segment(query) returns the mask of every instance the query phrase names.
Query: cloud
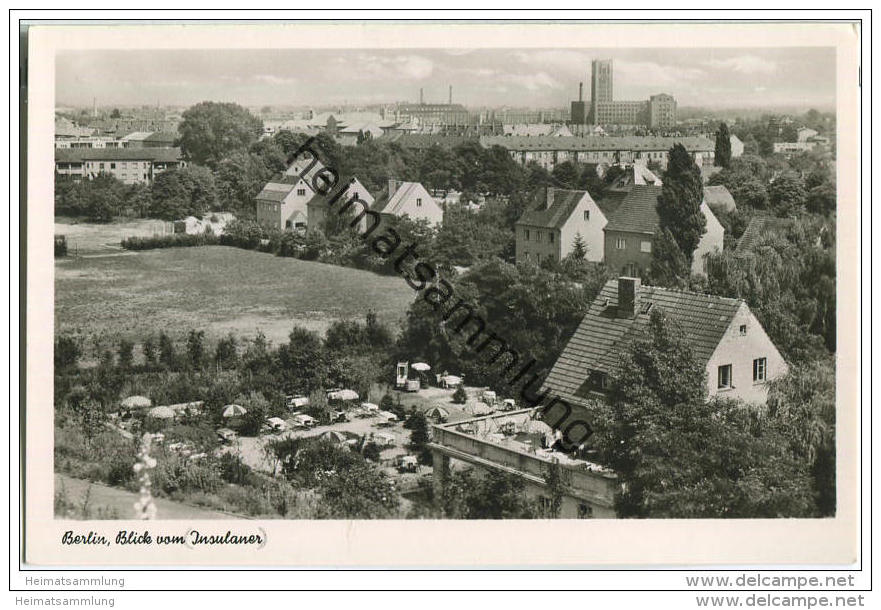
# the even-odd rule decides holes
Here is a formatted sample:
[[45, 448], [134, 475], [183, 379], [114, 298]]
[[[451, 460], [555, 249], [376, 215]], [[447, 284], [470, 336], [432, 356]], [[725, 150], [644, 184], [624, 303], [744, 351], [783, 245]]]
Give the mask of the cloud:
[[699, 81], [708, 75], [700, 68], [687, 67], [682, 65], [663, 65], [655, 62], [618, 60], [613, 62], [613, 72], [616, 84], [626, 84], [629, 88], [651, 86], [668, 86], [680, 84], [685, 81]]
[[297, 78], [293, 77], [282, 77], [270, 74], [257, 74], [252, 77], [256, 81], [272, 85], [286, 85], [295, 84], [299, 82]]
[[387, 56], [371, 54], [359, 54], [358, 62], [362, 78], [393, 78], [402, 77], [415, 80], [425, 79], [432, 75], [434, 68], [434, 61], [420, 55], [399, 55]]
[[753, 55], [744, 55], [723, 59], [716, 59], [703, 62], [706, 66], [717, 69], [728, 69], [743, 74], [751, 75], [754, 74], [771, 74], [777, 71], [778, 66], [775, 62]]
[[563, 71], [578, 74], [587, 74], [590, 70], [590, 61], [595, 58], [587, 53], [570, 50], [543, 50], [533, 51], [519, 51], [513, 54], [515, 59], [524, 64], [532, 66], [538, 65], [545, 69], [553, 71]]

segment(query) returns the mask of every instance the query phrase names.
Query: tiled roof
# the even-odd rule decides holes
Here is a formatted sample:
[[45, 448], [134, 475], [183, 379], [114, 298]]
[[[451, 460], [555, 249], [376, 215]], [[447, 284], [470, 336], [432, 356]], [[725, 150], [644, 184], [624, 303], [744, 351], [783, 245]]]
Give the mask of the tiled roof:
[[753, 216], [748, 224], [744, 232], [738, 241], [737, 248], [739, 252], [747, 250], [754, 246], [761, 236], [773, 232], [781, 232], [787, 230], [792, 223], [792, 219], [767, 216]]
[[599, 371], [614, 377], [622, 354], [633, 340], [647, 336], [650, 313], [654, 308], [661, 309], [680, 326], [693, 351], [694, 358], [703, 366], [708, 362], [743, 301], [741, 300], [647, 286], [640, 287], [640, 308], [634, 319], [618, 317], [618, 279], [612, 279], [606, 283], [554, 365], [543, 386], [556, 396], [576, 404], [584, 404], [589, 395], [585, 387], [591, 371]]
[[545, 189], [541, 189], [534, 194], [532, 203], [517, 222], [519, 224], [556, 229], [560, 228], [565, 224], [584, 197], [589, 195], [586, 191], [553, 189], [553, 198], [550, 206], [547, 205], [547, 195]]
[[605, 136], [482, 136], [479, 142], [486, 148], [497, 145], [509, 150], [524, 151], [553, 151], [557, 150], [576, 151], [666, 151], [672, 148], [674, 144], [681, 144], [690, 152], [705, 152], [714, 151], [715, 145], [711, 140], [701, 137]]
[[176, 162], [181, 160], [181, 148], [89, 148], [55, 149], [55, 162], [112, 161], [129, 161], [127, 160], [162, 162]]
[[474, 137], [427, 134], [401, 134], [392, 140], [406, 148], [425, 149], [430, 148], [435, 145], [444, 148], [452, 148], [464, 143], [473, 142], [479, 142], [478, 138]]
[[290, 183], [285, 183], [277, 182], [273, 180], [273, 181], [267, 183], [255, 199], [260, 200], [278, 202], [283, 201], [286, 196], [293, 190], [294, 185]]
[[416, 191], [420, 184], [415, 182], [402, 182], [390, 199], [388, 195], [388, 188], [386, 188], [378, 195], [374, 204], [371, 208], [371, 210], [381, 213], [397, 215], [400, 209], [406, 202], [409, 196]]
[[704, 202], [711, 206], [719, 206], [728, 211], [736, 211], [736, 204], [733, 197], [726, 187], [722, 185], [716, 186], [708, 186], [704, 187]]
[[144, 142], [148, 144], [152, 142], [173, 142], [180, 136], [175, 132], [171, 132], [165, 131], [163, 132], [154, 132], [152, 133], [144, 139]]
[[653, 234], [659, 222], [659, 218], [656, 209], [658, 197], [662, 191], [662, 187], [643, 185], [634, 185], [623, 199], [620, 204], [611, 216], [605, 228], [608, 231], [620, 231]]

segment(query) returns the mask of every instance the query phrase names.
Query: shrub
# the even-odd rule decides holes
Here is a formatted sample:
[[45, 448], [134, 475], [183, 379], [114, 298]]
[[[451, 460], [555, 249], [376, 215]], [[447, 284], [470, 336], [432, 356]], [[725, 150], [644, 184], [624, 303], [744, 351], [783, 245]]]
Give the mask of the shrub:
[[467, 392], [461, 384], [456, 390], [452, 396], [452, 399], [455, 404], [465, 404], [468, 398]]
[[214, 245], [220, 245], [221, 241], [219, 237], [211, 233], [203, 233], [201, 234], [181, 234], [157, 235], [150, 237], [130, 237], [121, 241], [121, 245], [124, 249], [133, 250], [142, 250], [177, 247], [190, 247]]

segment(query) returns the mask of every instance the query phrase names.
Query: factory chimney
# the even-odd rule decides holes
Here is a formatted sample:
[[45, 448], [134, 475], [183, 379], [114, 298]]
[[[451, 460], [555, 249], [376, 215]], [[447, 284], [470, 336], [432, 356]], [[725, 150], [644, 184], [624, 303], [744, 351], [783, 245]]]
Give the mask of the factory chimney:
[[449, 91], [448, 104], [451, 105], [452, 105], [452, 96], [453, 88], [451, 84], [449, 87]]
[[583, 82], [580, 82], [579, 85], [579, 96], [578, 101], [581, 102], [583, 101]]

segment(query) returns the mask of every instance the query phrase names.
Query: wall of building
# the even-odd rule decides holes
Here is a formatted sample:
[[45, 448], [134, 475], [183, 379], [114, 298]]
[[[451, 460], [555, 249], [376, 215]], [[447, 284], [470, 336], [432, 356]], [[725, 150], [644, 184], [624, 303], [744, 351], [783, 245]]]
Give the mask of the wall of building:
[[[441, 224], [443, 220], [443, 210], [434, 199], [421, 184], [417, 184], [406, 194], [406, 198], [398, 209], [395, 214], [399, 216], [407, 215], [412, 219], [425, 219], [435, 225]], [[422, 200], [420, 205], [418, 200]]]
[[[561, 258], [561, 246], [560, 231], [556, 229], [550, 229], [545, 227], [518, 223], [515, 227], [515, 258], [518, 263], [527, 261], [537, 264], [549, 258], [559, 262]], [[553, 241], [550, 240], [553, 235]]]
[[[767, 401], [768, 381], [785, 374], [789, 370], [785, 361], [747, 305], [743, 302], [706, 366], [709, 396], [737, 398], [753, 404], [763, 404]], [[732, 364], [732, 388], [720, 389], [718, 385], [718, 366]], [[753, 382], [753, 360], [758, 358], [767, 358], [767, 381]], [[741, 326], [746, 326], [745, 334], [741, 334]]]
[[[433, 478], [436, 490], [442, 486], [450, 468], [458, 461], [483, 470], [496, 470], [517, 476], [524, 481], [527, 493], [536, 498], [542, 495], [548, 496], [544, 481], [550, 465], [547, 461], [535, 456], [498, 445], [461, 432], [435, 427], [432, 432], [433, 438], [432, 448], [434, 468]], [[615, 518], [614, 505], [614, 496], [618, 486], [618, 480], [614, 475], [595, 472], [578, 465], [561, 464], [561, 480], [566, 489], [560, 518], [578, 518], [580, 504], [589, 505], [593, 518]]]
[[280, 208], [280, 202], [265, 201], [257, 199], [256, 204], [255, 215], [257, 223], [262, 226], [273, 229], [278, 229], [282, 226]]
[[[296, 221], [296, 216], [302, 214], [303, 218], [307, 218], [308, 214], [307, 205], [314, 195], [312, 188], [305, 180], [300, 179], [294, 187], [282, 202], [280, 214], [281, 218], [281, 229], [288, 229], [293, 228]], [[292, 226], [287, 226], [289, 221]]]
[[[568, 220], [560, 230], [560, 255], [563, 259], [571, 253], [576, 241], [576, 236], [580, 234], [587, 249], [586, 260], [597, 262], [602, 262], [604, 255], [604, 228], [607, 223], [607, 219], [598, 206], [589, 195], [585, 195], [582, 199]], [[589, 212], [588, 219], [585, 219], [585, 212]]]
[[[615, 272], [633, 274], [633, 270], [627, 269], [628, 265], [636, 265], [637, 269], [642, 271], [647, 270], [651, 263], [651, 251], [644, 252], [642, 246], [646, 242], [650, 245], [654, 236], [650, 234], [616, 231], [612, 231], [604, 230], [605, 237], [604, 242], [604, 263]], [[623, 239], [625, 247], [621, 250], [617, 246], [618, 239]], [[639, 276], [639, 271], [634, 274]]]

